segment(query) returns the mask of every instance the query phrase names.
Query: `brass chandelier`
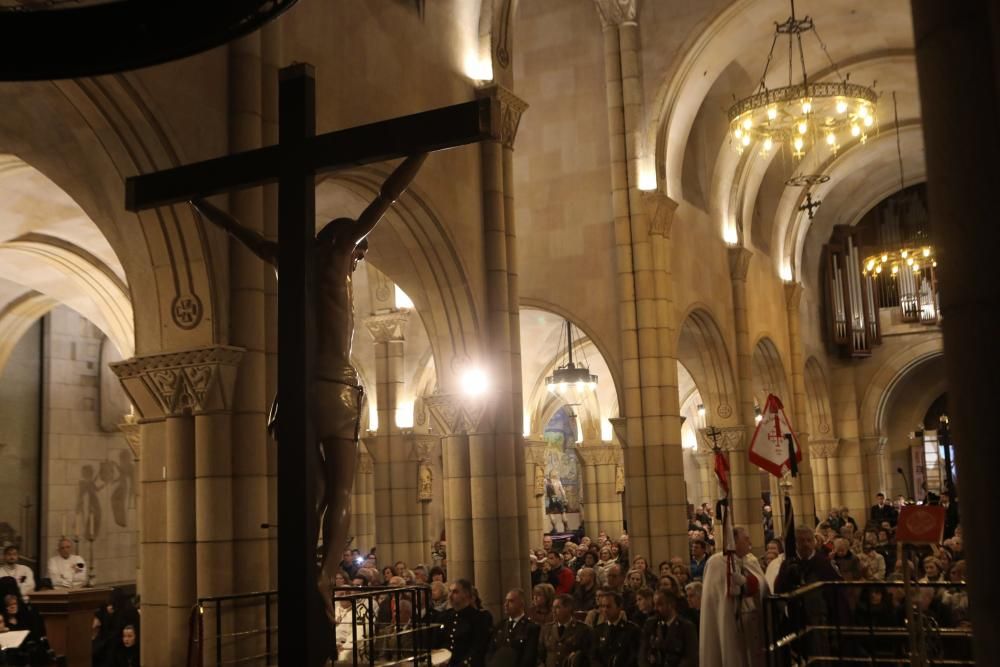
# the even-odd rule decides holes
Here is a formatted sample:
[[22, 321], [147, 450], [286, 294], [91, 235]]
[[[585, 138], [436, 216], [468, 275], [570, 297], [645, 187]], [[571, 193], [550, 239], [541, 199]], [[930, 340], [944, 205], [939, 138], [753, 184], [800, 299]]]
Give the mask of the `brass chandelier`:
[[[759, 147], [761, 155], [767, 155], [779, 145], [786, 146], [797, 160], [801, 158], [815, 145], [824, 145], [834, 154], [846, 143], [853, 141], [865, 143], [869, 135], [877, 130], [876, 102], [877, 94], [871, 87], [850, 83], [840, 72], [816, 30], [813, 19], [808, 16], [796, 18], [794, 0], [790, 0], [791, 16], [783, 23], [775, 23], [775, 33], [756, 92], [735, 102], [728, 111], [731, 144], [739, 154], [751, 147]], [[837, 76], [837, 81], [811, 81], [807, 73], [802, 42], [802, 33], [813, 33]], [[788, 85], [777, 88], [767, 88], [765, 81], [779, 38], [788, 37]], [[797, 49], [802, 79], [796, 83], [794, 76], [794, 54]]]

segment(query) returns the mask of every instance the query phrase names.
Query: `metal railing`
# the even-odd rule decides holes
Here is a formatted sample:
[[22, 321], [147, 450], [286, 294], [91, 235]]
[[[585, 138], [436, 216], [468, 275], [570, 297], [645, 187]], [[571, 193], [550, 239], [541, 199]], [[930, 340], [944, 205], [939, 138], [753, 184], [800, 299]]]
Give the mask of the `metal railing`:
[[[902, 582], [837, 582], [815, 582], [786, 594], [769, 596], [764, 603], [767, 660], [769, 667], [784, 667], [794, 665], [972, 665], [971, 627], [964, 618], [958, 622], [953, 618], [941, 619], [944, 615], [953, 616], [951, 605], [961, 603], [967, 591], [964, 583], [934, 583], [906, 585]], [[914, 592], [908, 604], [904, 593], [910, 587]]]
[[[277, 664], [275, 634], [279, 627], [271, 621], [277, 615], [272, 612], [272, 604], [277, 604], [277, 591], [268, 591], [199, 598], [192, 610], [189, 622], [189, 639], [187, 667], [204, 667], [206, 648], [212, 648], [213, 664], [219, 666], [229, 664], [258, 663], [262, 660], [264, 665]], [[244, 630], [234, 629], [225, 632], [225, 627], [235, 625], [224, 620], [227, 611], [232, 618], [240, 611], [246, 611], [256, 617], [258, 610], [263, 617], [263, 627], [252, 626]], [[214, 631], [206, 639], [205, 615], [214, 616], [209, 622]], [[258, 647], [263, 640], [263, 653]]]
[[[431, 653], [439, 624], [431, 621], [430, 587], [422, 586], [402, 587], [337, 587], [333, 589], [333, 616], [331, 628], [337, 661], [357, 665], [432, 665]], [[241, 664], [268, 665], [277, 664], [277, 615], [272, 607], [277, 604], [278, 590], [199, 598], [191, 612], [187, 667], [203, 667], [207, 664], [220, 666]], [[239, 630], [235, 617], [241, 611], [253, 620], [250, 626]]]

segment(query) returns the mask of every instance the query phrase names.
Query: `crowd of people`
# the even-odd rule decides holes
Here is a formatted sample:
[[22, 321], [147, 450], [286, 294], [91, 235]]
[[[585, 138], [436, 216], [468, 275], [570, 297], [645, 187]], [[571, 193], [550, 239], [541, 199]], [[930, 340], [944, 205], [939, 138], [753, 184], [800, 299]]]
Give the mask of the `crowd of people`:
[[[42, 616], [31, 603], [31, 597], [37, 590], [82, 588], [87, 582], [87, 570], [85, 562], [79, 555], [73, 553], [73, 543], [65, 538], [60, 540], [56, 554], [48, 561], [45, 576], [37, 580], [31, 568], [21, 562], [18, 548], [11, 544], [3, 549], [3, 562], [0, 566], [0, 596], [3, 602], [3, 611], [0, 615], [0, 633], [26, 631], [27, 635], [14, 645], [0, 652], [0, 665], [53, 665], [57, 656], [48, 644], [46, 625]], [[95, 611], [92, 623], [91, 651], [93, 667], [140, 667], [139, 640], [140, 616], [130, 594], [115, 587], [105, 605]]]
[[[496, 619], [483, 607], [473, 584], [465, 580], [450, 581], [445, 560], [434, 566], [397, 563], [379, 569], [374, 556], [345, 551], [336, 583], [349, 587], [428, 585], [430, 593], [424, 610], [406, 604], [406, 624], [416, 615], [440, 627], [432, 645], [450, 650], [453, 665], [493, 664], [556, 667], [579, 665], [698, 665], [701, 652], [704, 664], [724, 664], [728, 644], [744, 652], [738, 664], [755, 665], [764, 660], [761, 600], [766, 593], [786, 593], [815, 581], [903, 582], [904, 563], [894, 541], [900, 500], [890, 504], [880, 493], [868, 516], [859, 522], [846, 507], [831, 510], [825, 520], [795, 527], [795, 553], [786, 555], [784, 539], [769, 539], [759, 560], [753, 555], [748, 531], [736, 529], [738, 593], [733, 593], [732, 574], [723, 568], [717, 521], [707, 504], [690, 511], [689, 551], [657, 561], [632, 552], [626, 532], [614, 538], [601, 531], [595, 538], [581, 533], [543, 536], [541, 546], [529, 555], [532, 590], [508, 590], [504, 600], [504, 618]], [[940, 504], [951, 508], [943, 544], [906, 549], [907, 568], [918, 591], [918, 608], [944, 627], [968, 626], [968, 602], [964, 586], [919, 588], [923, 582], [964, 582], [964, 567], [961, 529], [956, 506], [943, 497]], [[838, 624], [903, 626], [902, 587], [875, 586], [848, 591], [835, 605]], [[747, 633], [748, 622], [739, 622], [737, 631], [727, 619], [731, 611], [721, 600], [737, 594], [736, 614], [755, 614], [761, 625], [758, 635], [728, 638], [726, 633]], [[345, 601], [337, 629], [339, 645], [347, 657], [359, 635], [348, 612], [352, 604]], [[859, 639], [856, 655], [873, 655], [883, 649]], [[753, 643], [760, 645], [755, 658]]]

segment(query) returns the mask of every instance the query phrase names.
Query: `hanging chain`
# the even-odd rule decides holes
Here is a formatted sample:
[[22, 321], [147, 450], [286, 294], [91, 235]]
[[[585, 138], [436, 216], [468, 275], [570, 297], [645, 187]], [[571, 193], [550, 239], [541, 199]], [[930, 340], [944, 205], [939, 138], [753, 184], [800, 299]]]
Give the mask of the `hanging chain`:
[[837, 64], [831, 57], [826, 45], [819, 35], [817, 30], [813, 26], [813, 31], [827, 59], [840, 81], [844, 83], [845, 79], [841, 73]]
[[901, 152], [901, 134], [899, 124], [898, 110], [896, 94], [894, 90], [892, 94], [893, 99], [894, 117], [896, 135], [897, 153], [900, 176], [900, 186], [901, 192], [905, 187], [902, 155]]
[[[768, 70], [773, 58], [774, 49], [779, 34], [776, 29], [768, 54], [757, 90], [762, 92], [766, 90], [765, 80]], [[777, 29], [778, 24], [774, 23]]]

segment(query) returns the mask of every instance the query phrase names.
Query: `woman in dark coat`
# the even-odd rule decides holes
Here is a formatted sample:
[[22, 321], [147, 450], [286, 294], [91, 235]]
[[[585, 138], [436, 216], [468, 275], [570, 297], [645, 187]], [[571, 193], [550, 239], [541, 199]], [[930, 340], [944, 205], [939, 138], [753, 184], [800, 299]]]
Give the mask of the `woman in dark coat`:
[[132, 603], [129, 595], [121, 589], [115, 588], [111, 592], [108, 602], [95, 612], [96, 632], [92, 642], [92, 667], [114, 667], [115, 654], [121, 644], [122, 632], [127, 624], [137, 628], [139, 623], [138, 613]]
[[124, 626], [119, 644], [116, 650], [113, 663], [113, 667], [140, 667], [140, 646], [138, 625], [129, 625]]
[[12, 577], [2, 577], [0, 581], [0, 603], [2, 603], [2, 618], [8, 631], [28, 630], [29, 634], [18, 649], [8, 651], [5, 657], [14, 664], [37, 665], [48, 665], [52, 657], [46, 637], [45, 626], [41, 616], [21, 596], [17, 581]]

